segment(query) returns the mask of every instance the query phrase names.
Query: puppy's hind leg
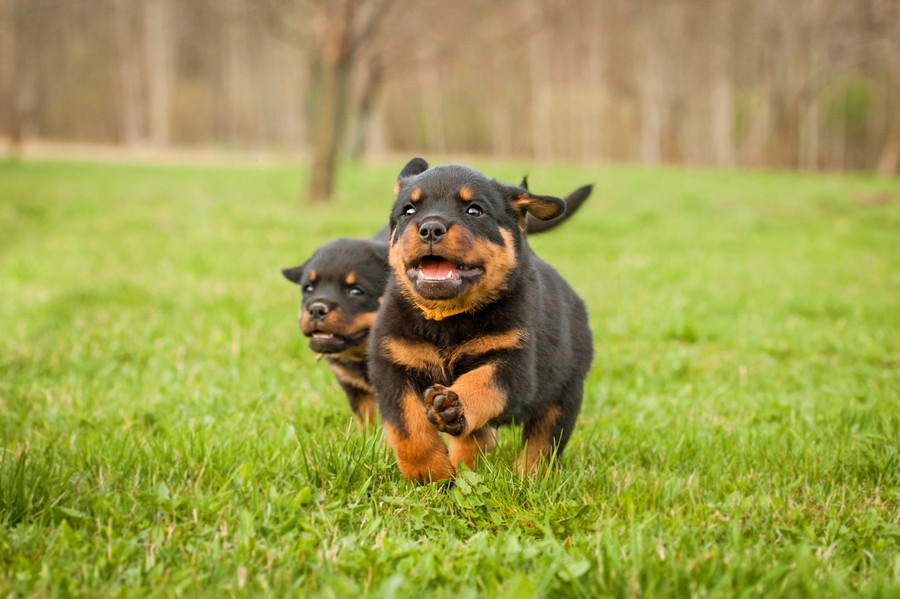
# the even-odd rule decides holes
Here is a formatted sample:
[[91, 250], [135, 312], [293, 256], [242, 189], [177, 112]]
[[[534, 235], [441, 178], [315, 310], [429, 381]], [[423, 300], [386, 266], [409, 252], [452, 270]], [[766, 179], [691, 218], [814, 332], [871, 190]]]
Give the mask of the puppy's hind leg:
[[472, 432], [471, 434], [464, 437], [451, 437], [450, 442], [450, 459], [452, 464], [458, 468], [460, 462], [464, 463], [471, 469], [475, 469], [475, 462], [478, 455], [490, 453], [495, 448], [497, 437], [497, 431], [495, 427], [490, 426], [486, 426]]
[[523, 430], [523, 439], [525, 446], [518, 460], [519, 475], [536, 474], [545, 470], [555, 458], [561, 456], [573, 430], [580, 409], [583, 385], [580, 380], [567, 387], [562, 394], [562, 402], [551, 404], [535, 418], [525, 423]]
[[358, 428], [361, 430], [367, 426], [374, 425], [377, 421], [377, 405], [374, 396], [370, 393], [359, 393], [352, 395], [348, 394], [348, 399], [352, 411], [356, 419]]

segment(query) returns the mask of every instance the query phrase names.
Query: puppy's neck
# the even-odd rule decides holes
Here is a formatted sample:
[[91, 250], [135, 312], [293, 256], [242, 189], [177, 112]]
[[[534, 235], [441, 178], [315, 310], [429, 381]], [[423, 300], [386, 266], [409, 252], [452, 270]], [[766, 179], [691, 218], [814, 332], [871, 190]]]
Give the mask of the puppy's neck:
[[438, 309], [431, 309], [416, 302], [416, 305], [422, 313], [426, 320], [430, 320], [439, 321], [449, 317], [463, 313], [468, 311], [468, 307], [464, 307], [455, 309], [442, 310]]

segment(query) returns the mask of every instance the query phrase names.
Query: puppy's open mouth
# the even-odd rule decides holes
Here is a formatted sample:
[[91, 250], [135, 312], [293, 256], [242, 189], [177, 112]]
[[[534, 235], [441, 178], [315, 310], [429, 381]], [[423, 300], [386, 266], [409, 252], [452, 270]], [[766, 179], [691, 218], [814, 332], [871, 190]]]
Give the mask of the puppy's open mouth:
[[466, 278], [471, 278], [481, 274], [485, 271], [478, 266], [462, 264], [456, 264], [441, 257], [429, 255], [422, 258], [418, 265], [410, 269], [410, 274], [420, 282], [434, 282], [457, 281]]
[[309, 339], [309, 345], [312, 350], [318, 353], [331, 354], [340, 353], [365, 342], [370, 329], [366, 328], [358, 331], [346, 334], [333, 333], [325, 330], [317, 329], [306, 335]]
[[484, 273], [484, 268], [480, 266], [467, 264], [459, 264], [436, 255], [428, 255], [408, 266], [407, 275], [418, 293], [422, 296], [429, 299], [449, 299], [459, 295], [476, 279]]

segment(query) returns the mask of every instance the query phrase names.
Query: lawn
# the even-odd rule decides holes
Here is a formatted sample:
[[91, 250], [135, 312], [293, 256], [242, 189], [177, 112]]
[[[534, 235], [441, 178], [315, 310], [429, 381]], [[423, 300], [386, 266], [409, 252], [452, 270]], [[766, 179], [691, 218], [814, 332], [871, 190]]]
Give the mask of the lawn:
[[[400, 160], [383, 166], [351, 166], [341, 172], [340, 196], [332, 207], [308, 207], [299, 200], [304, 174], [292, 168], [124, 166], [60, 162], [0, 163], [0, 596], [297, 596], [350, 597], [735, 596], [899, 596], [900, 573], [900, 182], [861, 176], [532, 165], [528, 169], [532, 190], [561, 195], [586, 182], [596, 182], [593, 198], [565, 228], [531, 239], [536, 251], [562, 272], [589, 305], [596, 352], [580, 419], [560, 469], [537, 481], [516, 477], [517, 430], [504, 430], [498, 451], [450, 487], [412, 485], [402, 480], [378, 428], [359, 433], [331, 372], [307, 349], [295, 323], [300, 291], [281, 278], [280, 268], [300, 263], [316, 246], [337, 236], [369, 236], [385, 221]], [[517, 181], [527, 169], [520, 164], [479, 161], [471, 164], [502, 180]]]

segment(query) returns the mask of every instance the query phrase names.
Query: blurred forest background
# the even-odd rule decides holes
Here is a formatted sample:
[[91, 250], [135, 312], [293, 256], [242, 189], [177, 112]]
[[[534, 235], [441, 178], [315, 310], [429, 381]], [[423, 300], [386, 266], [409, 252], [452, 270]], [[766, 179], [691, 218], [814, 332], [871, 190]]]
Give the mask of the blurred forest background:
[[9, 153], [17, 155], [35, 139], [116, 144], [124, 147], [261, 149], [296, 153], [311, 161], [311, 198], [329, 197], [335, 161], [391, 154], [486, 154], [551, 161], [671, 163], [695, 166], [877, 171], [893, 176], [900, 165], [900, 3], [896, 0], [249, 0], [0, 0], [0, 113]]

